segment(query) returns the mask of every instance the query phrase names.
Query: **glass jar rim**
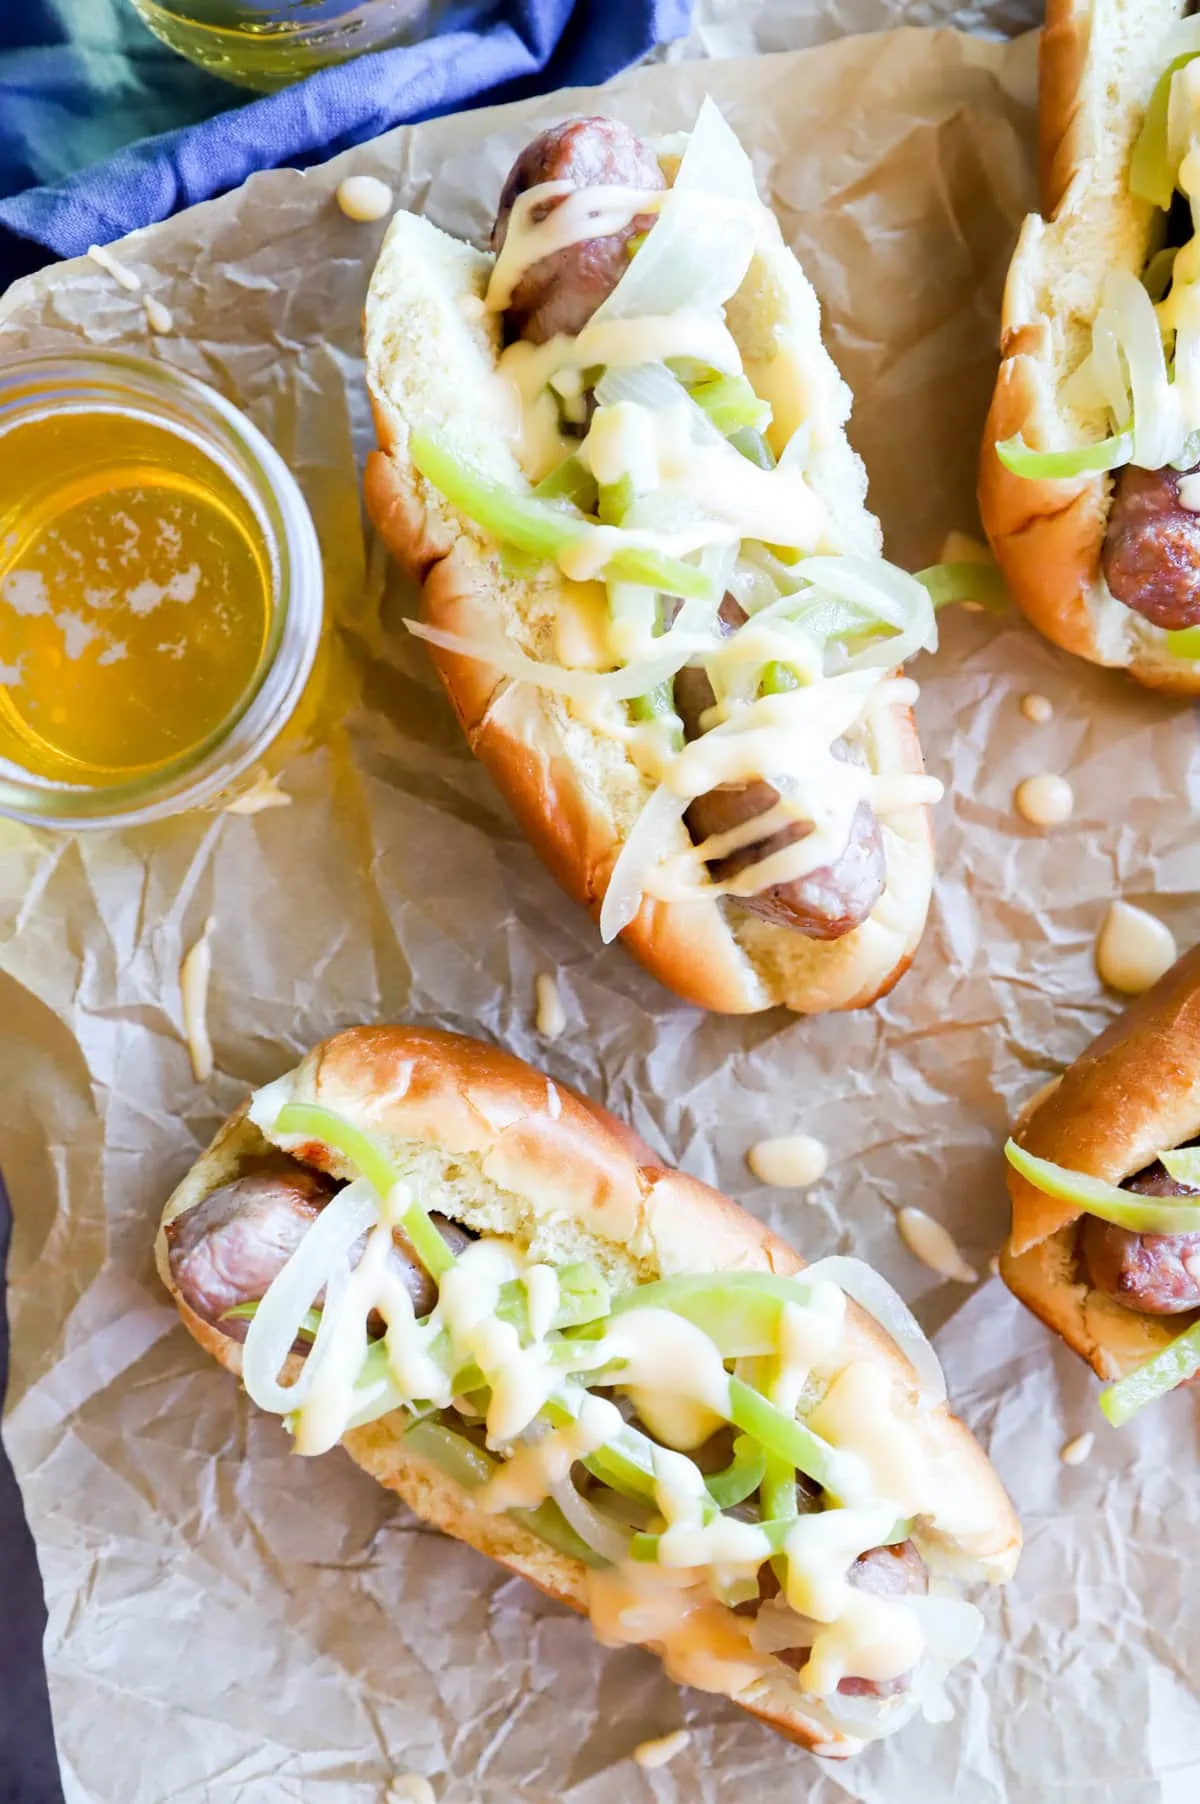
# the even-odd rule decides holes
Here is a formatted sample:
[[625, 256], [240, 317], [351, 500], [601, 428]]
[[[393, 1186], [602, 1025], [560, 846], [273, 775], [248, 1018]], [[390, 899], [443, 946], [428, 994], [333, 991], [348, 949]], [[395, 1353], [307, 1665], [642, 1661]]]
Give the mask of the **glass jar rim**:
[[120, 782], [94, 787], [43, 780], [0, 759], [0, 814], [29, 825], [79, 829], [138, 824], [205, 805], [250, 770], [293, 712], [313, 667], [323, 622], [323, 578], [319, 544], [310, 511], [294, 476], [268, 439], [239, 408], [206, 383], [164, 361], [119, 351], [90, 349], [26, 355], [0, 362], [0, 431], [12, 430], [51, 404], [77, 412], [112, 411], [155, 419], [168, 430], [183, 430], [212, 462], [239, 483], [257, 519], [272, 570], [270, 642], [253, 680], [222, 722], [198, 745], [161, 766]]

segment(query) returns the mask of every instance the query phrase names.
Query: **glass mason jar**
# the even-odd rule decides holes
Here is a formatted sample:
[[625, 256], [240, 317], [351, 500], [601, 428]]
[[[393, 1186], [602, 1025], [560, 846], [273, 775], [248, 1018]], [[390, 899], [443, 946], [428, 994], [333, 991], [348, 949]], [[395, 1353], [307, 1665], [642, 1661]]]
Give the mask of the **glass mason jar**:
[[265, 92], [284, 86], [330, 64], [348, 61], [362, 54], [415, 42], [427, 35], [446, 0], [130, 0], [138, 14], [153, 33], [183, 56], [229, 81]]
[[[23, 358], [0, 364], [0, 623], [8, 639], [0, 662], [0, 711], [8, 725], [0, 751], [0, 813], [28, 824], [72, 829], [125, 826], [207, 806], [225, 806], [263, 765], [277, 766], [287, 730], [310, 683], [323, 629], [323, 575], [318, 543], [310, 512], [293, 476], [269, 442], [238, 409], [205, 384], [160, 362], [122, 354], [92, 352]], [[97, 742], [106, 732], [102, 665], [129, 657], [123, 644], [90, 661], [88, 688], [80, 687], [80, 651], [96, 638], [98, 613], [86, 619], [77, 605], [55, 614], [44, 569], [13, 567], [37, 562], [26, 550], [60, 538], [62, 557], [101, 552], [86, 514], [76, 513], [73, 542], [60, 532], [57, 509], [78, 500], [122, 523], [121, 532], [158, 525], [152, 512], [159, 479], [169, 485], [177, 477], [181, 492], [212, 504], [214, 522], [235, 521], [245, 569], [256, 572], [253, 630], [242, 633], [236, 676], [221, 671], [224, 643], [207, 646], [204, 674], [213, 687], [208, 715], [196, 711], [199, 736], [145, 758], [76, 760], [87, 780], [74, 780], [71, 753], [39, 755], [41, 727], [22, 740], [28, 709], [22, 710], [20, 633], [62, 626], [62, 643], [41, 636], [37, 653], [42, 719], [67, 719], [73, 706], [80, 734]], [[195, 599], [202, 571], [194, 561], [165, 584], [146, 581], [122, 592], [126, 617], [140, 631], [157, 599]], [[178, 666], [142, 661], [151, 688], [155, 670], [167, 674], [191, 704], [187, 638], [153, 649], [179, 658]], [[80, 572], [76, 587], [85, 600], [111, 608], [116, 579]], [[175, 618], [212, 630], [201, 589], [198, 614], [175, 610]], [[113, 676], [135, 686], [139, 665], [125, 661]], [[127, 495], [145, 511], [136, 522], [117, 509]], [[150, 696], [166, 734], [173, 725], [158, 694]], [[61, 560], [51, 579], [69, 585], [74, 572]], [[61, 707], [56, 714], [55, 655], [63, 674]], [[159, 466], [148, 459], [146, 445], [163, 450]], [[158, 531], [178, 536], [180, 528], [167, 518]], [[110, 458], [114, 488], [106, 492], [105, 471]], [[123, 443], [134, 449], [119, 468]]]

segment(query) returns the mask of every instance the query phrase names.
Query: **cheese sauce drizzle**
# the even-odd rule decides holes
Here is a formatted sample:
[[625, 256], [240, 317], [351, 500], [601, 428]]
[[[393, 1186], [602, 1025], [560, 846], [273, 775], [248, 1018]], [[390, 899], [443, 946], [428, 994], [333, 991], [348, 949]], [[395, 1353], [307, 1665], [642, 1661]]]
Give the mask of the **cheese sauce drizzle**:
[[[596, 1633], [608, 1644], [654, 1642], [672, 1677], [736, 1697], [781, 1683], [828, 1703], [834, 1721], [840, 1679], [892, 1680], [921, 1668], [926, 1645], [922, 1614], [902, 1598], [873, 1596], [849, 1583], [857, 1558], [923, 1523], [947, 1533], [971, 1524], [971, 1500], [957, 1497], [945, 1461], [927, 1453], [914, 1396], [892, 1368], [868, 1354], [837, 1281], [802, 1276], [777, 1305], [762, 1356], [744, 1363], [725, 1354], [703, 1326], [672, 1305], [670, 1282], [640, 1305], [635, 1296], [604, 1308], [586, 1336], [570, 1338], [556, 1325], [578, 1279], [513, 1239], [485, 1234], [448, 1261], [433, 1310], [420, 1321], [392, 1258], [393, 1235], [417, 1204], [412, 1179], [400, 1178], [379, 1196], [360, 1252], [326, 1275], [321, 1323], [288, 1419], [301, 1454], [327, 1451], [354, 1424], [394, 1410], [459, 1419], [462, 1431], [485, 1429], [492, 1472], [473, 1499], [486, 1511], [535, 1510], [550, 1498], [591, 1508], [576, 1496], [573, 1473], [594, 1455], [646, 1461], [643, 1481], [660, 1523], [653, 1557], [634, 1558], [613, 1522], [614, 1555], [587, 1570], [587, 1596]], [[826, 1451], [828, 1492], [773, 1540], [761, 1521], [745, 1520], [716, 1506], [692, 1452], [736, 1416], [733, 1376], [755, 1369], [757, 1389], [782, 1419], [798, 1420]], [[783, 1562], [784, 1594], [754, 1619], [734, 1615], [726, 1599], [757, 1595], [757, 1572], [776, 1555]], [[249, 1118], [285, 1150], [298, 1139], [272, 1131], [287, 1092], [277, 1083], [254, 1096]], [[772, 1646], [811, 1650], [795, 1677], [774, 1658]], [[367, 1339], [372, 1316], [386, 1324], [382, 1342]], [[636, 1411], [633, 1441], [619, 1399]], [[366, 1199], [376, 1192], [361, 1180], [352, 1188]], [[611, 1388], [613, 1396], [593, 1395], [592, 1382]]]
[[[535, 484], [562, 467], [578, 498], [590, 482], [601, 503], [578, 502], [581, 529], [549, 554], [567, 585], [559, 622], [548, 639], [530, 619], [515, 624], [519, 649], [443, 634], [434, 642], [496, 664], [502, 676], [554, 691], [557, 702], [599, 736], [621, 742], [646, 786], [657, 832], [630, 830], [613, 873], [600, 931], [608, 940], [634, 917], [642, 895], [669, 902], [705, 896], [746, 898], [834, 863], [842, 855], [863, 802], [882, 819], [936, 802], [942, 785], [923, 774], [880, 772], [883, 711], [910, 706], [916, 685], [896, 682], [888, 666], [937, 641], [932, 607], [922, 586], [877, 558], [849, 558], [809, 476], [813, 449], [826, 431], [819, 396], [784, 325], [745, 362], [725, 311], [742, 284], [775, 278], [762, 257], [782, 240], [776, 220], [756, 195], [750, 162], [711, 104], [706, 105], [666, 190], [544, 182], [518, 195], [480, 306], [485, 315], [504, 311], [527, 270], [571, 246], [624, 230], [643, 214], [653, 221], [616, 287], [580, 331], [536, 343], [518, 338], [500, 351], [489, 394], [526, 477]], [[771, 781], [781, 797], [770, 812], [700, 846], [690, 845], [682, 817], [689, 802], [719, 785]], [[658, 589], [608, 574], [613, 559], [640, 553], [698, 563], [712, 583], [708, 601], [688, 601], [668, 631]], [[724, 224], [712, 281], [693, 285], [646, 272], [655, 249], [719, 218]], [[697, 737], [685, 745], [673, 709], [673, 678], [686, 663], [703, 664], [717, 698]], [[811, 829], [802, 838], [722, 881], [712, 879], [707, 865], [799, 822]], [[734, 427], [703, 405], [721, 383], [755, 426], [758, 454], [738, 447]], [[716, 613], [728, 588], [750, 618], [731, 632], [720, 630]], [[644, 661], [650, 710], [628, 680]], [[852, 761], [833, 751], [843, 739], [855, 748]]]
[[527, 270], [542, 259], [589, 239], [611, 235], [624, 230], [637, 216], [657, 213], [665, 198], [666, 190], [641, 190], [618, 185], [575, 188], [567, 181], [547, 181], [526, 189], [513, 202], [504, 243], [494, 264], [485, 297], [486, 309], [502, 313], [511, 303], [514, 291]]

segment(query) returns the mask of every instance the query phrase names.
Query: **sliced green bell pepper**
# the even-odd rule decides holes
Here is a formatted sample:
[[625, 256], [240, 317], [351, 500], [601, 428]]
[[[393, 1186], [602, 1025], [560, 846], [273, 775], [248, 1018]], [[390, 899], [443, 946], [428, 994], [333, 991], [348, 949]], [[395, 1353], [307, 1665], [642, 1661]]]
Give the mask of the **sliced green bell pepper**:
[[1193, 1202], [1175, 1202], [1140, 1196], [1098, 1178], [1064, 1168], [1032, 1154], [1010, 1138], [1004, 1154], [1015, 1170], [1043, 1193], [1132, 1232], [1170, 1235], [1200, 1231], [1200, 1198]]
[[[286, 1103], [273, 1125], [277, 1134], [314, 1140], [342, 1154], [374, 1188], [383, 1201], [403, 1179], [378, 1141], [337, 1113], [318, 1104]], [[412, 1193], [398, 1224], [428, 1272], [438, 1281], [455, 1265], [454, 1257], [419, 1200]]]

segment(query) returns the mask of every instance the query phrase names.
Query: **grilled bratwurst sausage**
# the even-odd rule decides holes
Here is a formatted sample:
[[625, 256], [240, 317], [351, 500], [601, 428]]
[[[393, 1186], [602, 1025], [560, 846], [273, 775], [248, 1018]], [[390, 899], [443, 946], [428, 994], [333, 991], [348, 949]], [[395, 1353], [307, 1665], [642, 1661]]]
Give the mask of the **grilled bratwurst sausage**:
[[[832, 941], [844, 936], [865, 921], [886, 886], [886, 864], [879, 822], [865, 801], [855, 813], [847, 846], [833, 864], [822, 866], [790, 882], [768, 886], [751, 897], [739, 898], [748, 909], [773, 922], [817, 940]], [[726, 832], [768, 812], [781, 798], [769, 782], [761, 781], [721, 786], [694, 800], [684, 818], [695, 843]], [[807, 837], [814, 830], [810, 823], [796, 822], [709, 865], [710, 874], [718, 881], [728, 880], [786, 847]], [[687, 667], [676, 675], [673, 693], [688, 739], [699, 737], [702, 717], [716, 699], [704, 669]], [[718, 618], [730, 632], [749, 618], [734, 598], [726, 595]], [[835, 756], [850, 757], [844, 745], [835, 747]]]
[[1126, 465], [1116, 477], [1101, 564], [1112, 595], [1160, 629], [1176, 630], [1200, 624], [1200, 514], [1182, 507], [1179, 497], [1180, 476], [1193, 473], [1164, 469], [1152, 472]]
[[[323, 1175], [295, 1164], [291, 1169], [248, 1176], [221, 1187], [167, 1226], [170, 1272], [182, 1299], [195, 1313], [230, 1338], [244, 1340], [250, 1324], [244, 1319], [225, 1320], [228, 1311], [237, 1305], [260, 1301], [338, 1185]], [[416, 1315], [427, 1314], [437, 1300], [436, 1286], [401, 1235], [394, 1235], [393, 1266], [409, 1291]], [[434, 1214], [432, 1219], [453, 1251], [460, 1251], [471, 1237], [443, 1217]], [[365, 1237], [350, 1254], [352, 1264], [361, 1253]]]
[[[1150, 1314], [1175, 1314], [1200, 1307], [1200, 1233], [1177, 1235], [1141, 1235], [1090, 1216], [1085, 1218], [1080, 1231], [1079, 1250], [1092, 1285], [1133, 1310]], [[1159, 1197], [1196, 1197], [1198, 1191], [1172, 1178], [1158, 1161], [1126, 1181], [1122, 1187], [1140, 1195]]]
[[[1092, 1285], [1129, 1308], [1146, 1314], [1177, 1314], [1200, 1307], [1200, 1232], [1177, 1235], [1140, 1235], [1088, 1215], [1082, 1223], [1079, 1246]], [[1144, 1196], [1190, 1198], [1199, 1194], [1194, 1188], [1174, 1180], [1158, 1161], [1124, 1182], [1122, 1188]]]
[[1140, 1235], [1089, 1216], [1081, 1229], [1081, 1249], [1093, 1287], [1109, 1295], [1130, 1309], [1153, 1315], [1170, 1315], [1200, 1308], [1200, 1232], [1174, 1236]]
[[337, 1188], [333, 1180], [297, 1166], [294, 1171], [266, 1172], [223, 1185], [166, 1226], [171, 1275], [182, 1297], [195, 1313], [233, 1339], [244, 1340], [250, 1324], [245, 1320], [224, 1321], [225, 1312], [243, 1303], [260, 1300]]
[[[566, 182], [576, 189], [599, 186], [618, 186], [644, 190], [661, 190], [666, 184], [654, 152], [621, 122], [603, 117], [570, 119], [542, 133], [520, 154], [504, 185], [492, 237], [492, 248], [498, 254], [505, 240], [514, 201], [526, 190], [547, 182]], [[512, 335], [540, 344], [560, 333], [577, 335], [614, 288], [628, 264], [631, 240], [651, 229], [654, 215], [638, 215], [619, 231], [571, 245], [544, 257], [524, 271], [512, 294], [507, 314]], [[562, 196], [540, 202], [532, 211], [533, 222], [541, 222], [561, 204]]]

